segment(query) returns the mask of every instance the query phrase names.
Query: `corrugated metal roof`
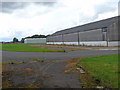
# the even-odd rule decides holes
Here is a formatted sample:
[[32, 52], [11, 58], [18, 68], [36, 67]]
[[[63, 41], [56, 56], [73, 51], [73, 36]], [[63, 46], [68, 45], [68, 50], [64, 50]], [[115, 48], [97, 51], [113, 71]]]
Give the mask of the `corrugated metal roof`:
[[[51, 36], [65, 34], [78, 32], [91, 30], [100, 28], [105, 27], [107, 27], [111, 24], [117, 21], [118, 20], [118, 16], [117, 16], [115, 17], [114, 17], [102, 20], [90, 23], [78, 26], [70, 28], [64, 30], [58, 31], [51, 35]], [[120, 15], [119, 17], [119, 22], [120, 20]]]

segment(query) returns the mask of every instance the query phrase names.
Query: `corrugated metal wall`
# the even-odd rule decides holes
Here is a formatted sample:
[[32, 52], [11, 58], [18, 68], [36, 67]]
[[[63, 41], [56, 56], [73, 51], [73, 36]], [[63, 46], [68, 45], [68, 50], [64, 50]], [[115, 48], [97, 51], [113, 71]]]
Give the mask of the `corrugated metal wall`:
[[24, 43], [46, 43], [46, 38], [28, 38], [24, 40]]
[[59, 36], [54, 36], [54, 42], [61, 42], [62, 40], [62, 35], [57, 35]]
[[108, 39], [108, 41], [118, 41], [119, 40], [118, 37], [118, 23], [116, 23], [118, 22], [114, 23], [108, 27], [107, 35]]
[[62, 42], [62, 35], [57, 35], [59, 36], [51, 36], [47, 37], [47, 42]]
[[85, 41], [102, 41], [103, 39], [103, 33], [101, 29], [95, 29], [97, 30], [93, 30], [81, 32], [74, 33], [66, 34], [55, 36], [51, 36], [47, 37], [47, 41], [50, 42], [72, 42]]
[[71, 33], [69, 34], [64, 34], [63, 37], [63, 41], [66, 42], [78, 42], [78, 33]]
[[[60, 36], [59, 33], [60, 35], [60, 30], [57, 35], [57, 33], [52, 35], [48, 37], [47, 38], [47, 42], [76, 42], [80, 43], [78, 42], [93, 41], [120, 41], [120, 38], [118, 36], [118, 32], [119, 34], [118, 30], [120, 26], [120, 25], [117, 24], [120, 24], [120, 19], [117, 20], [119, 21], [114, 22], [111, 24], [107, 26], [98, 28], [99, 29], [89, 30], [85, 30], [81, 31], [79, 30], [73, 33], [72, 32], [68, 32], [68, 31], [69, 30], [65, 31], [69, 33], [62, 33], [62, 31]], [[72, 28], [72, 31], [74, 31], [74, 28]], [[103, 31], [106, 29], [107, 29], [107, 31]]]
[[103, 39], [103, 33], [101, 29], [95, 29], [97, 30], [92, 30], [83, 32], [79, 32], [79, 41], [102, 41]]

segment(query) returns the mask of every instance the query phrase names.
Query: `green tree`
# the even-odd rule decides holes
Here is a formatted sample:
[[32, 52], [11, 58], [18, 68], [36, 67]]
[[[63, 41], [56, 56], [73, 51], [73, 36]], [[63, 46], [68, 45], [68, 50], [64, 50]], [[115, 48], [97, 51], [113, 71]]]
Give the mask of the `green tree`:
[[24, 43], [25, 38], [22, 38], [21, 41], [21, 43]]
[[13, 39], [13, 43], [18, 42], [19, 42], [17, 38], [15, 36]]
[[37, 35], [36, 33], [36, 35], [25, 37], [26, 38], [46, 38], [48, 36], [42, 35]]

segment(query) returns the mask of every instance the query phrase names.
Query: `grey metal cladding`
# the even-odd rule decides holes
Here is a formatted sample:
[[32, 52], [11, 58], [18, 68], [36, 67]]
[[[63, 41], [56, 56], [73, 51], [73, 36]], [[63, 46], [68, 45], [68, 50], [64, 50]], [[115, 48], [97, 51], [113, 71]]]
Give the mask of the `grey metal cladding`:
[[49, 42], [49, 38], [51, 37], [46, 37], [46, 42]]
[[59, 36], [54, 36], [54, 42], [62, 42], [62, 35], [57, 35]]
[[78, 33], [73, 33], [69, 34], [64, 34], [63, 37], [64, 42], [78, 42]]
[[83, 32], [79, 32], [79, 41], [102, 41], [103, 39], [103, 34], [101, 29], [97, 29], [95, 30], [87, 31]]
[[59, 36], [51, 36], [47, 37], [47, 41], [50, 42], [62, 42], [62, 35], [57, 35]]
[[[98, 28], [107, 27], [111, 24], [115, 22], [119, 19], [120, 20], [120, 18], [118, 18], [118, 16], [110, 18], [104, 20], [101, 20], [96, 22], [88, 23], [88, 24], [85, 24], [80, 26], [77, 26], [72, 28], [68, 28], [69, 29], [62, 30], [54, 33], [54, 34], [52, 34], [53, 37], [54, 35], [69, 34], [69, 33], [81, 32], [81, 31], [88, 31], [88, 30], [98, 29]], [[120, 17], [120, 16], [119, 17]]]
[[114, 23], [107, 28], [109, 29], [107, 33], [108, 39], [108, 41], [114, 41], [118, 40], [119, 42], [118, 33], [118, 23], [116, 23], [118, 22]]
[[118, 39], [120, 42], [120, 18], [119, 16], [118, 23]]
[[53, 42], [53, 37], [49, 36], [48, 38], [47, 36], [47, 42]]
[[46, 38], [26, 38], [24, 41], [24, 43], [46, 43]]

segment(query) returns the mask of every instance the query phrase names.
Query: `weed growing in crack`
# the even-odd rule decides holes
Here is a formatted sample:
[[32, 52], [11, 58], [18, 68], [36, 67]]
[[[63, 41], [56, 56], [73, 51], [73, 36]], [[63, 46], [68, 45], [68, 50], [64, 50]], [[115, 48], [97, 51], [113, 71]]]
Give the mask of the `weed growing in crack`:
[[45, 62], [44, 61], [43, 59], [33, 59], [33, 61], [41, 62]]

